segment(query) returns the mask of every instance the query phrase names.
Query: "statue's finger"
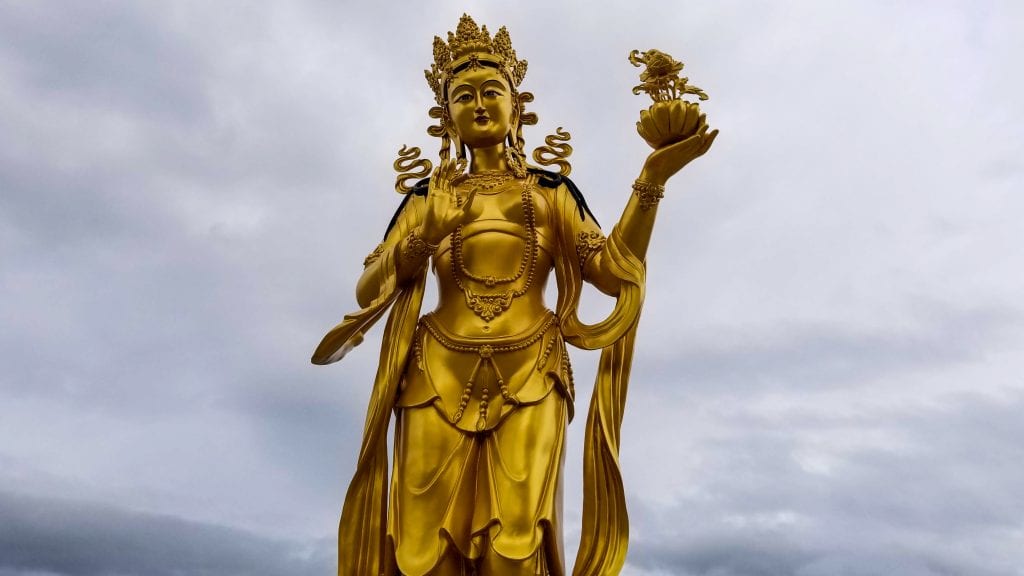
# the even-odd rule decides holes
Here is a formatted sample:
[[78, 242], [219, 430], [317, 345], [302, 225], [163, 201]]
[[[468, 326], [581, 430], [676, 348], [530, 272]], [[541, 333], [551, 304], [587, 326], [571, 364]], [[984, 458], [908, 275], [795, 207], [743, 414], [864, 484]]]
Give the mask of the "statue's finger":
[[711, 132], [704, 138], [704, 142], [700, 150], [700, 154], [702, 155], [708, 151], [720, 132], [716, 129]]
[[441, 165], [438, 165], [433, 171], [430, 178], [428, 188], [428, 199], [433, 196], [436, 192], [440, 182]]
[[455, 160], [450, 159], [447, 161], [444, 181], [450, 192], [454, 184], [454, 179], [456, 171], [457, 163]]
[[469, 176], [465, 171], [467, 164], [466, 159], [460, 158], [456, 163], [454, 169], [454, 175], [451, 180], [454, 185], [456, 185], [464, 181]]
[[664, 148], [667, 152], [674, 155], [686, 151], [691, 151], [695, 149], [700, 145], [699, 141], [701, 137], [697, 134], [694, 134], [678, 142], [672, 144]]
[[699, 133], [692, 135], [682, 142], [686, 145], [681, 148], [686, 148], [692, 151], [693, 150], [698, 148], [701, 144], [701, 137]]
[[472, 188], [464, 200], [461, 205], [461, 210], [465, 216], [471, 208], [477, 192], [478, 188]]
[[443, 183], [449, 182], [451, 165], [452, 161], [449, 159], [444, 159], [441, 164], [441, 171], [440, 178]]

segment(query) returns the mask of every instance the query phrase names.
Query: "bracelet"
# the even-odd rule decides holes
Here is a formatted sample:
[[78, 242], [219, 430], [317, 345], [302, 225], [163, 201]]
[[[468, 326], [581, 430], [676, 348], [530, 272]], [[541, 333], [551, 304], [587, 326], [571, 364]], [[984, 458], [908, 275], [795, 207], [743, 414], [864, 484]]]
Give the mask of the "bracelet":
[[408, 261], [417, 262], [432, 255], [437, 249], [439, 245], [430, 244], [418, 236], [414, 230], [410, 232], [407, 237], [406, 248], [402, 252], [402, 258]]
[[664, 196], [665, 185], [657, 185], [637, 179], [634, 183], [632, 187], [639, 200], [639, 205], [640, 209], [646, 211], [657, 205]]

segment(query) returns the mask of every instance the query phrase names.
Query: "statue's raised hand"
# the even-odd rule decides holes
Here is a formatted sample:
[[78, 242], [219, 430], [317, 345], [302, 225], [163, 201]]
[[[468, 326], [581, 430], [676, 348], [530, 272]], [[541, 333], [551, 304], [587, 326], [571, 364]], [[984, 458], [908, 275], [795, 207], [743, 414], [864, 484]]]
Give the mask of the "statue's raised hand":
[[426, 201], [426, 205], [421, 224], [420, 235], [426, 242], [437, 245], [467, 219], [475, 194], [475, 190], [471, 191], [465, 199], [460, 199], [455, 190], [455, 185], [464, 178], [465, 159], [457, 161], [446, 158], [435, 170], [430, 179]]
[[682, 112], [672, 116], [673, 130], [690, 135], [677, 142], [660, 146], [650, 154], [645, 162], [640, 178], [645, 181], [653, 184], [664, 185], [667, 180], [690, 162], [707, 152], [718, 135], [718, 129], [709, 131], [705, 114], [699, 112], [697, 105], [693, 104], [673, 102], [680, 111], [675, 110], [671, 112]]

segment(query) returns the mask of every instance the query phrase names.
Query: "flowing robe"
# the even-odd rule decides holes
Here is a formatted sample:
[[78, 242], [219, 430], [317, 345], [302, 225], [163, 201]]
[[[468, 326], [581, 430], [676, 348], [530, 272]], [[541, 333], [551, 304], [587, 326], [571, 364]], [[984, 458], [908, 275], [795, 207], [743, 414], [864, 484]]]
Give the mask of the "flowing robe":
[[[575, 185], [568, 178], [531, 168], [531, 177], [538, 177], [538, 193], [545, 194], [554, 211], [556, 255], [554, 265], [558, 296], [555, 312], [562, 339], [579, 348], [602, 350], [585, 432], [584, 461], [584, 501], [582, 535], [573, 574], [577, 576], [602, 576], [618, 573], [624, 563], [628, 538], [628, 521], [618, 458], [620, 431], [636, 329], [644, 296], [645, 267], [614, 230], [600, 249], [604, 268], [620, 282], [615, 306], [607, 319], [592, 325], [583, 324], [576, 315], [583, 281], [584, 252], [596, 225]], [[318, 365], [337, 361], [362, 341], [364, 333], [390, 309], [380, 353], [380, 362], [371, 394], [356, 471], [345, 498], [339, 530], [339, 576], [396, 575], [397, 569], [393, 540], [388, 536], [387, 432], [416, 332], [426, 276], [425, 267], [409, 282], [399, 286], [396, 271], [397, 245], [418, 224], [415, 207], [404, 209], [409, 202], [423, 203], [427, 182], [422, 180], [399, 208], [377, 256], [380, 291], [367, 307], [349, 315], [326, 335], [311, 359]]]

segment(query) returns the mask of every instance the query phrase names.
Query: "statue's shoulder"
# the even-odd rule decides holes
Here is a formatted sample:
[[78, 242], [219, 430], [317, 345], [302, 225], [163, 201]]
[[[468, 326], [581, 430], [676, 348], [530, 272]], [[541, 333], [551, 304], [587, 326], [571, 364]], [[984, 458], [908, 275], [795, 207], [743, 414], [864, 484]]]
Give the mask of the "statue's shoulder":
[[389, 222], [384, 235], [386, 237], [394, 227], [403, 213], [411, 202], [415, 202], [414, 198], [424, 199], [427, 194], [429, 186], [429, 178], [424, 178], [413, 185], [410, 191], [405, 194]]
[[403, 202], [407, 201], [409, 196], [418, 196], [425, 197], [427, 194], [429, 186], [430, 178], [428, 177], [420, 180], [416, 182], [413, 186], [410, 192], [406, 197], [406, 198]]
[[590, 210], [582, 193], [576, 185], [569, 177], [558, 172], [550, 171], [538, 168], [531, 167], [526, 170], [537, 177], [537, 182], [540, 187], [554, 191], [562, 190], [570, 196], [578, 211], [581, 220], [585, 220], [588, 215], [592, 219], [596, 222], [596, 218]]

